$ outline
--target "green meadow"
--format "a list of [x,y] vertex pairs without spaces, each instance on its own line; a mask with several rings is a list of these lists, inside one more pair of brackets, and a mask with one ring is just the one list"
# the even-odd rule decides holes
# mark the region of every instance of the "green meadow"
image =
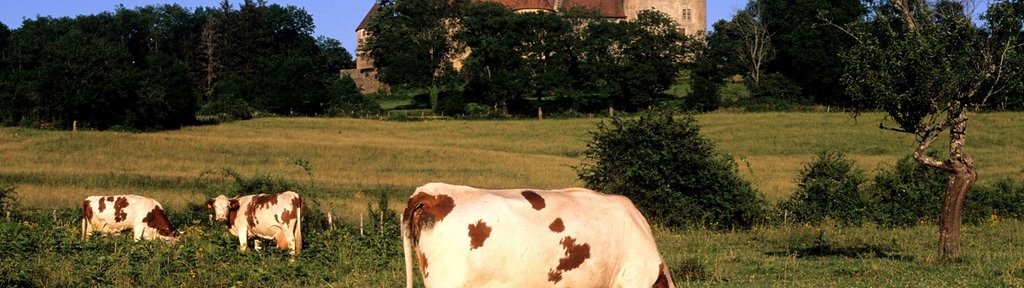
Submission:
[[[0,127],[0,177],[16,188],[20,213],[0,219],[0,239],[7,248],[0,250],[0,286],[16,286],[221,287],[238,286],[395,287],[405,284],[400,248],[392,240],[361,237],[358,226],[380,194],[388,198],[391,211],[399,211],[415,187],[430,182],[446,182],[488,188],[560,188],[582,185],[572,168],[580,163],[590,135],[602,118],[461,121],[457,120],[396,121],[320,118],[265,118],[154,133],[38,130]],[[908,228],[854,227],[783,225],[743,231],[673,230],[655,227],[660,248],[679,286],[766,287],[1024,287],[1024,222],[994,218],[983,224],[964,226],[964,260],[949,264],[936,259],[937,227],[931,222]],[[854,119],[844,112],[754,113],[718,112],[696,115],[703,136],[715,141],[718,151],[734,157],[738,171],[771,201],[782,201],[796,188],[797,173],[823,149],[830,148],[843,152],[871,176],[912,152],[916,142],[912,135],[878,129],[883,114],[866,114]],[[234,180],[224,174],[226,168],[244,175],[263,175],[299,184],[298,191],[339,222],[340,229],[304,231],[306,250],[291,262],[286,254],[275,251],[238,252],[223,226],[211,225],[198,209],[208,196],[224,193]],[[138,194],[153,197],[163,204],[177,227],[187,233],[179,244],[132,243],[127,234],[83,243],[79,240],[78,209],[86,195]],[[980,184],[1024,175],[1024,113],[978,113],[971,116],[966,151],[976,158]]]

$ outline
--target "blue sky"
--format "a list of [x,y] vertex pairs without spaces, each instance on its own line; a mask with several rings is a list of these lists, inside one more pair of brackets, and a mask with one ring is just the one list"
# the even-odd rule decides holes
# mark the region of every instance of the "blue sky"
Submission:
[[[91,15],[106,11],[113,11],[120,3],[129,9],[141,6],[175,3],[190,9],[197,7],[218,7],[221,0],[130,0],[114,1],[80,0],[0,0],[0,21],[13,30],[19,28],[24,19],[33,19],[38,16],[63,17],[75,17],[79,15]],[[352,54],[355,49],[355,28],[376,0],[322,0],[290,1],[268,0],[269,4],[292,5],[303,8],[312,15],[316,26],[313,36],[324,36],[336,39]],[[708,0],[708,26],[720,19],[730,19],[736,10],[743,8],[748,0]],[[228,0],[236,7],[242,0]]]

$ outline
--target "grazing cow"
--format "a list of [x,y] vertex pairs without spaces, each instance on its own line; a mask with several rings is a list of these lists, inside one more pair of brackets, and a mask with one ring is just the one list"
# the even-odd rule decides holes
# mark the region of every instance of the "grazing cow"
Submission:
[[[297,193],[290,191],[277,194],[261,194],[244,196],[230,199],[223,195],[214,198],[206,203],[207,207],[215,210],[215,216],[218,221],[225,221],[231,234],[238,236],[241,251],[246,251],[248,247],[247,242],[249,238],[256,237],[276,240],[278,248],[289,249],[293,255],[301,252],[301,225],[302,215],[305,205]],[[255,248],[259,249],[258,240]]]
[[180,234],[171,225],[162,207],[156,200],[146,197],[134,195],[117,195],[115,196],[90,196],[84,200],[82,208],[82,241],[87,240],[93,231],[99,231],[105,233],[116,233],[132,228],[135,242],[141,239],[149,240],[160,239],[175,242]]
[[604,194],[581,188],[557,190],[486,190],[440,183],[430,183],[415,189],[403,213],[401,227],[406,265],[407,287],[412,287],[413,273],[412,252],[416,252],[421,276],[426,287],[676,287],[658,251],[647,221],[626,197]]

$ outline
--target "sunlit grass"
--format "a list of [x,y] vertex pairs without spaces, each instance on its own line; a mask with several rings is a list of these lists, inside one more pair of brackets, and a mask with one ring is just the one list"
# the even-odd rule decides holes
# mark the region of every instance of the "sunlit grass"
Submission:
[[[269,118],[210,126],[189,127],[175,131],[139,134],[85,131],[71,132],[8,128],[0,129],[0,174],[15,175],[35,179],[27,189],[60,191],[62,195],[102,178],[107,188],[143,178],[172,190],[210,172],[230,168],[246,175],[261,174],[286,178],[299,183],[310,183],[310,175],[297,163],[305,161],[311,169],[312,183],[340,195],[352,195],[366,189],[385,187],[408,191],[424,183],[438,181],[485,187],[516,187],[557,188],[582,185],[572,167],[579,165],[589,137],[600,118],[546,120],[444,121],[401,122],[352,119],[307,118]],[[916,143],[912,135],[877,129],[882,114],[867,114],[855,119],[844,113],[711,113],[697,116],[703,135],[715,141],[718,151],[734,156],[739,172],[772,200],[781,200],[795,189],[797,172],[821,150],[829,147],[843,152],[870,175],[911,153]],[[1024,113],[973,114],[967,150],[977,159],[980,183],[1021,174],[1024,161],[1024,134],[1018,126],[1024,122]],[[31,194],[27,203],[66,203],[52,199],[62,197],[49,193]],[[131,186],[141,194],[150,193],[148,184]],[[98,191],[70,193],[77,197]],[[78,185],[67,179],[85,182]]]

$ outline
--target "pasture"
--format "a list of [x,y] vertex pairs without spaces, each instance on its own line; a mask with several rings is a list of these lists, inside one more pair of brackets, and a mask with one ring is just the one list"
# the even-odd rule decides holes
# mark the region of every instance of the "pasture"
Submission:
[[[185,286],[242,287],[263,286],[394,287],[404,285],[400,240],[358,234],[360,218],[374,227],[370,206],[381,194],[388,198],[391,211],[399,211],[416,185],[437,181],[491,188],[523,187],[549,189],[582,185],[574,171],[599,118],[573,119],[403,122],[357,119],[298,118],[268,118],[155,133],[73,132],[0,127],[0,177],[15,186],[23,214],[1,219],[0,282],[5,286]],[[994,219],[981,225],[965,226],[965,259],[958,263],[942,263],[936,259],[937,227],[929,223],[906,229],[785,226],[756,228],[750,231],[717,232],[698,229],[682,231],[655,228],[660,248],[679,286],[802,287],[839,286],[1024,286],[1024,223]],[[855,119],[844,113],[711,113],[697,116],[703,136],[714,140],[719,151],[735,157],[739,171],[772,201],[782,200],[792,192],[798,172],[819,151],[830,147],[843,152],[870,174],[913,152],[913,136],[878,129],[880,114],[867,114]],[[319,210],[336,216],[339,228],[330,230],[304,226],[305,251],[292,263],[285,252],[263,251],[238,252],[222,224],[210,224],[200,206],[208,196],[231,191],[232,179],[220,171],[230,169],[244,175],[265,175],[299,184],[298,193],[313,200]],[[170,215],[172,223],[187,234],[178,246],[155,242],[132,243],[127,235],[82,243],[78,238],[78,209],[86,195],[139,194],[159,199]],[[1024,113],[987,113],[971,115],[967,149],[978,161],[979,184],[1024,174]]]

